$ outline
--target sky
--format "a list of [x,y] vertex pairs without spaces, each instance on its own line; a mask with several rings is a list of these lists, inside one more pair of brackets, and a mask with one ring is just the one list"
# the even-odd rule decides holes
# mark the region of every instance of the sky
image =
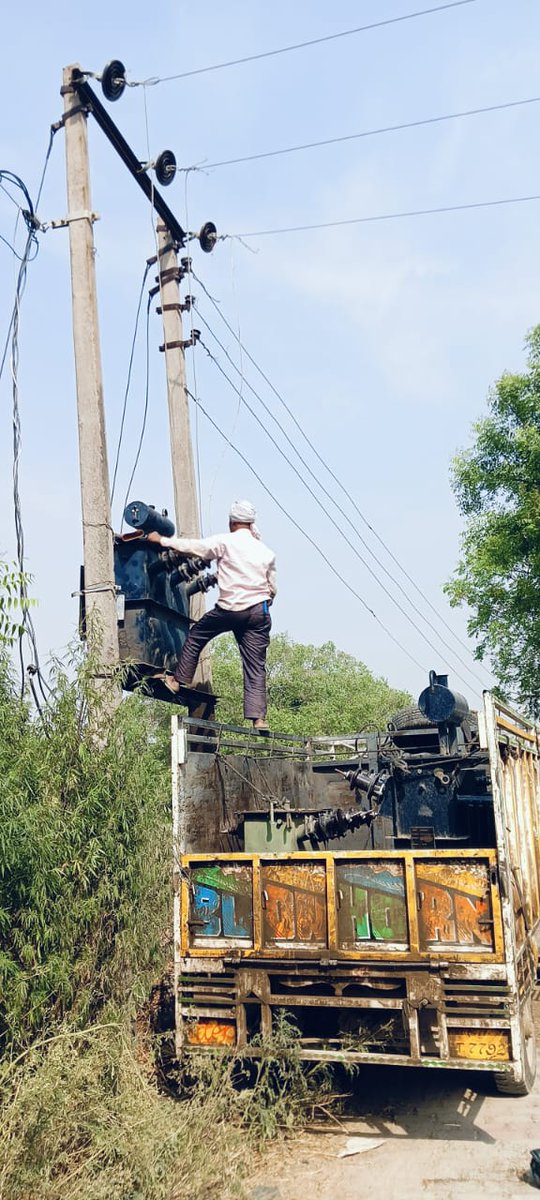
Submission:
[[[248,497],[255,503],[264,540],[277,552],[280,593],[273,610],[274,632],[287,631],[296,640],[320,644],[329,641],[365,662],[375,674],[416,695],[427,682],[427,669],[449,673],[451,681],[474,702],[492,678],[484,666],[473,662],[464,613],[450,609],[442,591],[458,560],[463,525],[451,488],[450,463],[456,452],[470,445],[491,385],[505,371],[523,368],[525,333],[540,320],[539,201],[266,236],[253,232],[538,194],[538,103],[225,167],[206,166],[228,159],[536,96],[540,9],[535,0],[479,0],[277,56],[126,91],[118,102],[106,106],[142,162],[172,148],[182,168],[164,196],[185,229],[213,220],[222,236],[211,256],[190,242],[194,271],[327,464],[352,497],[362,518],[315,457],[274,393],[241,350],[197,281],[194,326],[241,391],[240,398],[201,346],[188,353],[189,386],[246,464],[191,405],[195,454],[199,465],[203,533],[224,529],[232,498]],[[110,59],[120,58],[132,83],[169,76],[427,9],[415,0],[207,0],[203,10],[184,2],[11,5],[4,12],[0,78],[4,118],[0,167],[19,174],[35,196],[52,123],[62,115],[60,90],[64,65],[99,73]],[[21,310],[19,386],[23,449],[20,466],[27,569],[38,601],[34,619],[42,658],[61,652],[76,634],[82,542],[67,229],[41,233]],[[92,202],[100,217],[94,228],[108,451],[112,471],[117,445],[140,286],[146,259],[155,251],[150,206],[96,125],[89,121]],[[120,528],[124,499],[140,499],[173,512],[161,319],[151,310],[149,327],[149,421],[134,481],[128,496],[145,399],[145,319],[140,324],[113,510],[113,527]],[[11,384],[8,370],[0,380],[0,555],[12,559],[15,549],[11,472]],[[64,132],[55,136],[38,215],[44,223],[66,215]],[[0,330],[8,328],[18,263],[0,242]],[[21,250],[25,230],[15,229],[16,208],[0,191],[0,233]],[[309,484],[338,525],[325,515],[279,452],[281,448],[301,470],[295,446],[313,471]],[[236,364],[236,372],[197,315],[200,312]],[[364,539],[367,547],[332,505],[335,499]],[[243,403],[259,413],[274,445]],[[386,546],[424,595],[404,578]]]

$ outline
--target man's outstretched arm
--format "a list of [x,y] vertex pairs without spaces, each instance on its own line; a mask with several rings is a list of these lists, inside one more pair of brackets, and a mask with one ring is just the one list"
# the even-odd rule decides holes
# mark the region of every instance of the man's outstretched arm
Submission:
[[154,532],[147,534],[148,541],[174,550],[183,555],[197,557],[209,562],[218,557],[221,549],[221,541],[220,537],[197,538],[166,537]]

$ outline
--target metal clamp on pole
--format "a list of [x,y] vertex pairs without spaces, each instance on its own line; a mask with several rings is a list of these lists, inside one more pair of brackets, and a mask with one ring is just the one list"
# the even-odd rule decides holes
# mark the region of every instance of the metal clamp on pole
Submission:
[[114,595],[118,595],[121,590],[118,585],[110,583],[104,583],[91,586],[70,593],[72,598],[81,597],[92,594],[107,592],[113,592]]
[[90,110],[87,104],[80,103],[75,105],[64,113],[62,117],[56,122],[51,125],[51,128],[55,133],[65,126],[66,121],[82,112],[86,115],[88,115]]
[[70,223],[82,220],[87,220],[92,224],[100,219],[100,214],[96,212],[84,210],[84,211],[69,214],[65,217],[51,221],[42,225],[42,230],[55,229],[67,227]]
[[173,267],[160,271],[160,274],[155,277],[155,282],[158,284],[164,284],[170,281],[182,282],[181,281],[183,277],[183,273],[179,267]]
[[159,347],[160,352],[164,352],[171,349],[180,348],[184,350],[195,345],[200,338],[200,331],[196,329],[193,329],[189,338],[184,340],[176,340],[162,344]]

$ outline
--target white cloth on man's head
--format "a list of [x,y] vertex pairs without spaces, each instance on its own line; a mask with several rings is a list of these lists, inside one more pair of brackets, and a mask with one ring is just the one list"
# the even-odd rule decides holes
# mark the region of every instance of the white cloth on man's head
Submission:
[[256,519],[256,510],[253,504],[249,501],[245,499],[232,501],[229,516],[230,521],[253,525]]

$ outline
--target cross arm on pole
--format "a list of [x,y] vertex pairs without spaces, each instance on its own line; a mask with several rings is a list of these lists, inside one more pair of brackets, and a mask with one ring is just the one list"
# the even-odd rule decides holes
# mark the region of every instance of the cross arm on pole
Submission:
[[137,157],[81,72],[74,67],[71,79],[72,86],[84,107],[92,114],[100,127],[107,137],[167,228],[173,240],[183,247],[187,239],[187,235],[176,217],[153,184],[141,162]]

